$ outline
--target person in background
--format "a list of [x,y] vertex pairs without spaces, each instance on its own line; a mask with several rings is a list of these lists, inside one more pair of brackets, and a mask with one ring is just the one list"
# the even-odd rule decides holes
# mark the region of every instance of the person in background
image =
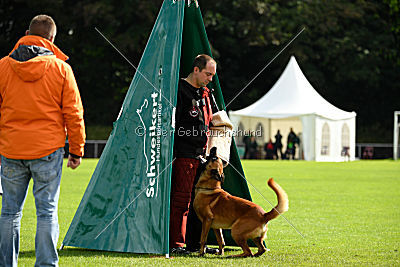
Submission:
[[274,142],[273,144],[271,137],[267,143],[265,143],[264,148],[265,153],[266,151],[265,159],[272,160],[274,156]]
[[58,214],[58,207],[65,141],[68,134],[69,152],[67,167],[74,169],[80,165],[84,150],[85,138],[85,130],[83,116],[83,109],[79,91],[71,67],[65,62],[68,58],[54,43],[56,32],[56,24],[50,16],[44,15],[38,15],[33,18],[26,33],[16,44],[9,55],[0,60],[0,134],[1,174],[3,191],[0,224],[0,266],[17,266],[20,243],[20,232],[22,212],[30,180],[33,179],[33,194],[35,199],[37,223],[35,242],[36,266],[58,266],[58,255],[56,247],[59,235]]
[[282,135],[280,134],[280,130],[277,130],[277,134],[275,136],[275,140],[274,153],[275,157],[278,161],[279,158],[278,153],[279,152],[281,160],[282,158]]
[[257,154],[258,144],[257,144],[255,136],[251,136],[250,141],[249,153],[250,157],[248,158],[253,159],[257,159]]
[[243,138],[243,142],[245,146],[245,148],[244,157],[242,158],[246,159],[250,158],[250,154],[249,153],[251,141],[250,138],[251,140],[250,136],[246,135]]
[[293,128],[290,128],[290,131],[288,135],[287,142],[287,159],[295,159],[296,148],[296,144],[300,141],[299,140],[296,134],[294,133]]

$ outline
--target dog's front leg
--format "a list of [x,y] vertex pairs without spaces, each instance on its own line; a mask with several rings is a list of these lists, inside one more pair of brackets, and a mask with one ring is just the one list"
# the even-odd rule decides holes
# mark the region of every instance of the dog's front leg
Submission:
[[203,219],[202,228],[201,238],[200,243],[200,251],[199,255],[202,256],[205,254],[205,247],[208,234],[209,231],[212,223],[213,218],[207,217]]
[[222,231],[222,229],[218,228],[220,229],[214,229],[214,231],[219,247],[219,251],[218,255],[224,255],[224,247],[225,245],[223,236]]

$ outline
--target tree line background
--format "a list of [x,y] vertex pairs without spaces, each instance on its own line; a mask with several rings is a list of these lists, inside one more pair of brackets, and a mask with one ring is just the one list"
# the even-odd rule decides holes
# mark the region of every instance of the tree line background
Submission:
[[[241,109],[254,102],[265,94],[279,78],[291,55],[295,55],[299,64],[309,81],[324,98],[339,108],[357,113],[357,142],[392,142],[393,126],[393,112],[400,109],[400,8],[400,0],[313,1],[309,0],[199,0],[207,33],[214,56],[218,63],[218,74],[226,104],[275,56],[290,39],[305,26],[305,30],[228,108],[232,110]],[[20,37],[24,35],[31,19],[37,14],[48,14],[55,19],[58,31],[55,42],[70,58],[68,62],[73,68],[84,104],[88,139],[106,139],[116,118],[135,71],[101,36],[94,28],[100,29],[134,65],[138,64],[163,0],[126,0],[122,1],[90,0],[79,1],[69,0],[32,0],[28,1],[12,0],[0,0],[0,57],[6,56]]]

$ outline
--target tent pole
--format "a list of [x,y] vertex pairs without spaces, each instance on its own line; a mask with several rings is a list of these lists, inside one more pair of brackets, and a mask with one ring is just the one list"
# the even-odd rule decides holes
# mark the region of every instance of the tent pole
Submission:
[[167,259],[171,258],[169,256],[169,254],[165,254],[166,259]]

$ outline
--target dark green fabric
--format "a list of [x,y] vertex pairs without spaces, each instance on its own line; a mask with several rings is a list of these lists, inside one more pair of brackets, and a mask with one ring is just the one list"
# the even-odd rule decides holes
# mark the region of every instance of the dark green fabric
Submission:
[[[113,130],[64,240],[63,245],[93,249],[125,252],[166,254],[169,250],[169,220],[170,184],[172,167],[173,137],[174,129],[172,124],[173,110],[176,103],[176,95],[179,77],[186,77],[190,71],[194,57],[201,53],[211,54],[200,10],[193,3],[189,8],[186,1],[165,0],[162,7],[124,102],[120,116],[114,124]],[[238,173],[230,166],[225,169],[225,182],[224,187],[229,193],[251,200],[245,180],[241,176],[243,172],[234,142],[231,148],[231,163],[240,172]],[[224,109],[224,103],[217,75],[209,88],[214,88],[216,99],[220,108]],[[227,244],[233,245],[229,232],[225,234]],[[154,172],[156,177],[147,177]]]

